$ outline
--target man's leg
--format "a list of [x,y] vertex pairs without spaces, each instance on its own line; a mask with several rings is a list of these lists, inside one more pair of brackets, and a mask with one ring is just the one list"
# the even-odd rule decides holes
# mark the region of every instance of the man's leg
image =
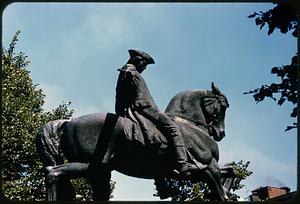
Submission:
[[166,138],[168,141],[170,148],[172,151],[172,155],[170,155],[174,158],[171,158],[174,162],[175,163],[173,168],[175,168],[174,171],[179,177],[187,178],[191,175],[191,171],[200,170],[198,166],[195,165],[188,162],[187,151],[181,134],[178,130],[175,123],[173,122],[169,116],[164,113],[160,112],[159,110],[154,107],[146,107],[148,108],[141,109],[137,112],[142,115],[149,120],[153,122],[156,126]]
[[191,175],[191,171],[195,170],[199,170],[199,169],[196,165],[188,163],[187,154],[186,148],[181,134],[178,130],[176,126],[169,116],[153,107],[149,107],[142,110],[141,109],[141,114],[143,115],[157,125],[157,127],[166,137],[171,146],[172,151],[175,158],[175,169],[177,170],[174,172],[185,178],[189,177]]
[[159,122],[161,122],[163,131],[166,135],[168,140],[172,146],[172,148],[175,158],[175,162],[176,166],[175,168],[178,172],[179,176],[188,177],[191,175],[191,171],[196,170],[198,170],[198,168],[195,164],[188,163],[187,151],[181,134],[178,130],[173,122],[170,118],[170,117],[163,113],[161,113],[159,117]]

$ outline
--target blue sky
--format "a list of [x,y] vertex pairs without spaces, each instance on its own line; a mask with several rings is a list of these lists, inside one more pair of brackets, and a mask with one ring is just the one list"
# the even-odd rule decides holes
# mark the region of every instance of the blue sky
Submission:
[[[287,103],[280,107],[270,99],[256,105],[251,95],[243,95],[243,92],[256,88],[263,84],[269,84],[279,79],[269,73],[272,67],[290,63],[291,58],[296,52],[297,42],[290,34],[284,35],[278,32],[268,36],[266,27],[261,32],[252,19],[246,17],[254,12],[273,8],[274,4],[257,3],[117,3],[15,3],[8,6],[3,13],[3,33],[2,38],[4,47],[8,46],[11,39],[17,30],[21,31],[20,40],[17,45],[17,49],[26,53],[31,61],[29,68],[34,83],[38,83],[46,95],[45,110],[51,110],[63,101],[71,101],[76,112],[74,117],[95,112],[114,112],[115,86],[119,68],[128,60],[128,49],[137,48],[148,51],[157,62],[150,66],[143,74],[152,95],[160,110],[164,110],[172,96],[183,90],[194,89],[209,89],[213,80],[228,98],[230,105],[226,117],[226,136],[219,144],[221,155],[220,164],[238,160],[250,161],[250,169],[255,173],[243,183],[248,187],[238,193],[245,198],[254,188],[267,185],[280,186],[285,185],[296,191],[297,167],[297,134],[295,129],[284,133],[285,128],[293,122],[289,115],[293,107]],[[152,196],[155,187],[152,180],[144,180],[132,178],[113,172],[113,179],[117,184],[113,200],[158,200]]]

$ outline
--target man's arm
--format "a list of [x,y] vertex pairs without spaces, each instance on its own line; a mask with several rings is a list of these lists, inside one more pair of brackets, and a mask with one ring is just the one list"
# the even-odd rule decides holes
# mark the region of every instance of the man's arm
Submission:
[[124,116],[125,115],[125,111],[124,94],[124,88],[122,82],[123,78],[120,73],[117,84],[116,88],[115,109],[115,113],[120,116]]
[[117,70],[120,72],[118,79],[116,90],[116,96],[115,111],[117,115],[124,116],[126,113],[126,109],[130,103],[131,89],[132,84],[131,84],[135,69],[130,65],[127,64],[120,69]]
[[116,98],[115,109],[115,111],[116,115],[120,116],[124,116],[125,114],[125,106],[121,103],[120,102],[118,99],[119,98]]

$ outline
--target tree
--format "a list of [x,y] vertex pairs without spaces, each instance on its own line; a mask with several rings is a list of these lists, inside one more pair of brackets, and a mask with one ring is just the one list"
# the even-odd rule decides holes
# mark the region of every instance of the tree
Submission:
[[[211,201],[210,194],[210,190],[206,183],[201,182],[195,183],[194,183],[190,181],[180,181],[172,179],[168,179],[167,178],[166,183],[168,186],[170,193],[173,195],[171,199],[174,201]],[[241,182],[249,177],[254,172],[252,172],[248,169],[250,162],[248,161],[244,163],[242,160],[238,162],[232,162],[224,165],[227,166],[232,166],[236,177],[233,184],[232,189],[234,191],[242,189],[245,185],[241,183]],[[232,201],[236,201],[239,197],[237,194],[233,193],[229,193],[229,200]],[[159,197],[159,192],[157,192],[153,195]]]
[[[263,85],[259,88],[243,93],[246,94],[253,94],[254,99],[257,103],[263,101],[267,97],[272,99],[277,102],[278,105],[282,105],[286,101],[293,103],[294,107],[290,115],[291,117],[296,118],[297,116],[297,67],[298,65],[297,60],[297,56],[293,56],[290,64],[277,67],[273,67],[271,70],[271,74],[274,74],[281,79],[281,83],[273,83],[270,85]],[[285,34],[290,31],[294,31],[292,33],[293,37],[297,37],[297,31],[298,23],[296,11],[290,4],[283,2],[277,4],[274,8],[264,12],[260,11],[259,13],[255,12],[247,17],[252,18],[256,17],[255,20],[256,25],[262,29],[267,23],[268,27],[268,35],[271,35],[275,29],[279,29],[281,33]],[[287,126],[286,131],[297,127],[296,121],[292,126]],[[279,99],[275,96],[279,94]]]
[[[225,165],[230,166],[232,166],[236,175],[236,179],[234,181],[232,189],[234,191],[243,189],[246,186],[240,182],[246,179],[254,173],[248,169],[249,165],[250,165],[250,161],[248,161],[244,163],[243,160],[238,161],[240,162],[232,162]],[[239,197],[240,198],[237,194],[233,193],[230,192],[229,195],[230,200],[235,201],[237,201]]]
[[[20,31],[18,31],[13,38],[7,50],[2,47],[2,106],[1,110],[2,122],[2,154],[1,158],[2,176],[2,194],[7,198],[13,200],[19,200],[36,201],[45,199],[45,194],[44,175],[42,171],[42,164],[39,159],[35,145],[35,140],[36,130],[41,126],[49,121],[59,119],[67,119],[71,118],[74,111],[68,109],[71,102],[63,103],[50,112],[45,112],[43,109],[44,100],[45,96],[37,84],[33,84],[30,73],[27,69],[30,62],[26,59],[29,58],[22,52],[16,54],[14,52]],[[91,197],[91,191],[86,182],[78,181],[74,180],[75,189],[79,189],[80,196],[89,201]]]
[[26,68],[29,64],[27,57],[23,52],[16,54],[14,52],[20,30],[14,36],[8,49],[2,48],[2,110],[1,114],[2,118],[2,155],[1,160],[2,168],[3,190],[6,197],[15,200],[39,200],[44,199],[45,192],[45,188],[42,181],[43,175],[41,171],[42,166],[37,155],[35,147],[35,137],[37,128],[51,120],[61,118],[70,118],[74,110],[68,110],[68,104],[63,104],[59,106],[51,112],[44,112],[42,107],[44,103],[44,95],[38,85],[34,85],[30,77],[29,72]]

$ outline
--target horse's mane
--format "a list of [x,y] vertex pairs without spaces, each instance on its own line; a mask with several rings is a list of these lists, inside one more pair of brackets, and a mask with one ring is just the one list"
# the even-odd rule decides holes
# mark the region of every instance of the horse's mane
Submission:
[[200,89],[201,90],[191,90],[183,91],[177,94],[172,98],[167,107],[165,111],[165,113],[176,116],[182,117],[193,121],[201,124],[205,124],[205,119],[202,110],[201,105],[201,101],[204,96],[213,95],[212,92],[213,91]]

